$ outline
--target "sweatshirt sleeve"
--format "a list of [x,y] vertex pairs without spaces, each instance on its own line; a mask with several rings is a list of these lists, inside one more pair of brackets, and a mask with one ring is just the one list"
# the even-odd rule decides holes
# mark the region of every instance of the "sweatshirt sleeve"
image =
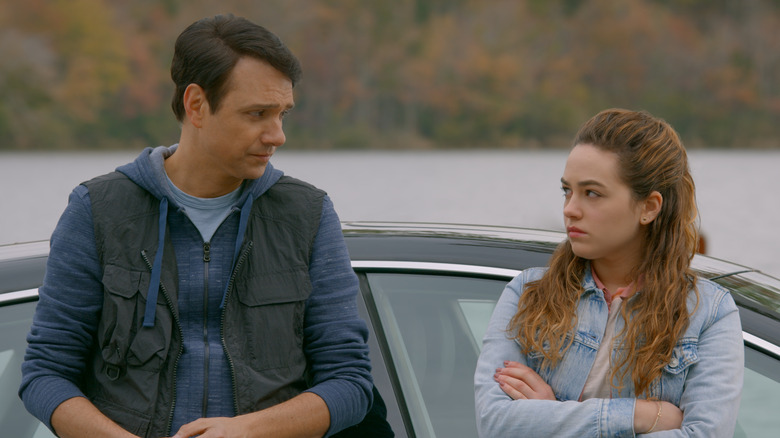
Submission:
[[74,397],[85,396],[77,384],[81,381],[81,374],[87,367],[87,360],[97,327],[102,301],[102,288],[99,265],[94,238],[90,201],[86,187],[78,186],[70,195],[68,204],[53,233],[50,242],[50,251],[43,283],[39,290],[39,299],[27,339],[28,345],[22,366],[22,380],[19,390],[19,395],[30,412],[51,429],[51,414],[63,402]]
[[327,437],[362,420],[372,403],[372,381],[367,342],[368,334],[366,323],[359,317],[357,309],[358,280],[352,268],[338,217],[329,198],[325,196],[318,233],[315,238],[309,271],[312,284],[312,292],[306,304],[304,333],[305,339],[305,352],[309,360],[312,377],[312,386],[308,391],[316,394],[324,400],[330,412],[330,426]]
[[581,402],[573,400],[514,400],[504,393],[493,378],[496,369],[503,366],[503,362],[507,360],[528,364],[516,341],[509,338],[506,330],[511,319],[516,314],[519,297],[529,271],[524,271],[508,284],[497,304],[485,335],[475,374],[475,398],[477,425],[480,437],[521,436],[592,437],[608,436],[615,437],[633,437],[634,399],[627,398],[605,399],[591,399]]

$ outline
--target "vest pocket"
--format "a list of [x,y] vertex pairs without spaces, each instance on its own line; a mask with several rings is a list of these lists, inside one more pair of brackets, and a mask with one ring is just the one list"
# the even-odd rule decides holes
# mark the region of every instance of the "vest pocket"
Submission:
[[[238,288],[236,294],[241,307],[234,312],[226,316],[226,322],[233,327],[225,330],[230,347],[235,346],[243,357],[247,358],[251,368],[258,370],[287,367],[305,363],[305,357],[303,353],[303,332],[305,304],[311,290],[307,269],[303,269],[263,275],[248,279],[247,286]],[[233,333],[240,333],[240,336],[229,336]]]
[[138,368],[155,372],[160,371],[167,355],[172,335],[173,323],[162,292],[158,297],[155,325],[151,327],[142,327],[150,276],[148,272],[135,271],[112,265],[106,265],[104,269],[103,283],[105,292],[104,296],[103,313],[98,333],[98,340],[104,361],[110,366],[112,380],[122,376],[128,367]]
[[102,413],[110,418],[119,425],[129,432],[139,436],[146,436],[151,422],[151,418],[148,414],[136,411],[125,406],[118,405],[103,398],[97,398],[91,401]]

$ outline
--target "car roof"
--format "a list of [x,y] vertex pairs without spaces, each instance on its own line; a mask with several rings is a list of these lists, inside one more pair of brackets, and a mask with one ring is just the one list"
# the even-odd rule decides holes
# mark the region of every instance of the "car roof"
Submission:
[[[343,230],[349,246],[351,257],[358,260],[373,259],[398,260],[400,255],[412,261],[417,260],[436,261],[444,263],[448,260],[475,263],[511,269],[522,269],[529,266],[545,266],[549,255],[566,236],[563,232],[536,229],[501,226],[486,226],[459,224],[380,222],[342,222]],[[696,254],[691,266],[704,278],[712,279],[759,271],[749,267],[711,257]],[[528,261],[541,260],[540,264],[517,264],[513,258],[503,258],[504,253],[514,251],[538,253],[540,257],[529,256]],[[378,253],[368,246],[384,241],[389,238],[402,243],[388,245],[386,253]],[[490,249],[487,259],[475,258],[474,247],[477,243]],[[432,240],[424,242],[423,238]]]
[[[366,222],[347,221],[342,223],[343,232],[354,266],[367,261],[426,263],[457,266],[456,272],[462,266],[480,266],[492,268],[484,274],[506,277],[517,271],[534,266],[545,266],[555,248],[566,236],[562,232],[502,226],[430,223]],[[745,266],[698,254],[692,260],[692,267],[700,276],[714,281],[726,287],[739,305],[744,328],[776,344],[780,344],[780,280]],[[0,245],[0,293],[4,302],[30,299],[35,296],[43,278],[49,247],[48,241]]]
[[47,241],[32,242],[0,245],[0,293],[5,293],[35,288],[40,286],[45,271],[46,261],[48,257],[49,245]]
[[[565,237],[565,233],[546,230],[513,227],[458,224],[399,222],[370,222],[344,221],[342,227],[352,260],[414,261],[477,265],[519,270],[532,266],[546,266],[549,255]],[[48,241],[38,241],[0,245],[0,293],[38,287],[30,278],[42,278],[49,249]],[[707,256],[696,254],[691,266],[704,278],[718,280],[728,277],[745,277],[755,273],[764,280],[780,281],[753,268]],[[773,310],[780,310],[780,296],[777,307]]]
[[352,260],[374,260],[447,263],[466,265],[476,265],[518,270],[533,266],[542,266],[546,264],[550,254],[562,239],[562,234],[549,231],[506,227],[451,224],[416,223],[362,222],[343,222],[343,230]]
[[[510,273],[535,266],[546,266],[550,256],[559,243],[565,239],[565,233],[545,230],[499,226],[486,226],[455,224],[376,222],[343,222],[343,232],[355,267],[369,266],[364,262],[372,261],[371,267],[376,268],[382,263],[396,263],[388,266],[397,269],[422,263],[458,266],[453,271],[461,270],[466,266],[481,266],[495,268],[484,275],[499,275],[505,277]],[[745,266],[696,253],[691,265],[699,276],[714,281],[729,290],[740,308],[740,315],[745,329],[775,344],[780,344],[780,280]]]

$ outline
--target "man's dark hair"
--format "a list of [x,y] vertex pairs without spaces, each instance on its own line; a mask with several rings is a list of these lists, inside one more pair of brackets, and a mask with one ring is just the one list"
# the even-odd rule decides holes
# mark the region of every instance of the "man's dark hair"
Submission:
[[181,123],[185,116],[183,101],[184,92],[189,85],[194,83],[204,89],[212,113],[216,112],[226,92],[226,85],[231,72],[240,58],[249,56],[266,62],[289,78],[294,86],[300,79],[302,73],[299,61],[277,36],[263,27],[253,23],[246,19],[228,14],[199,20],[187,27],[177,38],[171,68],[171,76],[175,85],[175,90],[172,102],[173,113]]

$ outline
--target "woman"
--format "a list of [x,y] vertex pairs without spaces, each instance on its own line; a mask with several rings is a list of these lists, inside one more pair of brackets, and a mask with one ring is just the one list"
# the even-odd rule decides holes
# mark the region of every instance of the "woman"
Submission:
[[645,113],[614,109],[601,112],[583,125],[577,135],[561,179],[564,198],[563,214],[568,237],[556,250],[548,268],[526,269],[506,286],[491,319],[475,374],[477,424],[482,437],[538,436],[543,437],[614,437],[659,432],[659,436],[731,437],[734,432],[743,379],[743,349],[738,311],[731,296],[720,286],[695,276],[689,266],[698,242],[694,186],[684,149],[675,131],[665,122]]

